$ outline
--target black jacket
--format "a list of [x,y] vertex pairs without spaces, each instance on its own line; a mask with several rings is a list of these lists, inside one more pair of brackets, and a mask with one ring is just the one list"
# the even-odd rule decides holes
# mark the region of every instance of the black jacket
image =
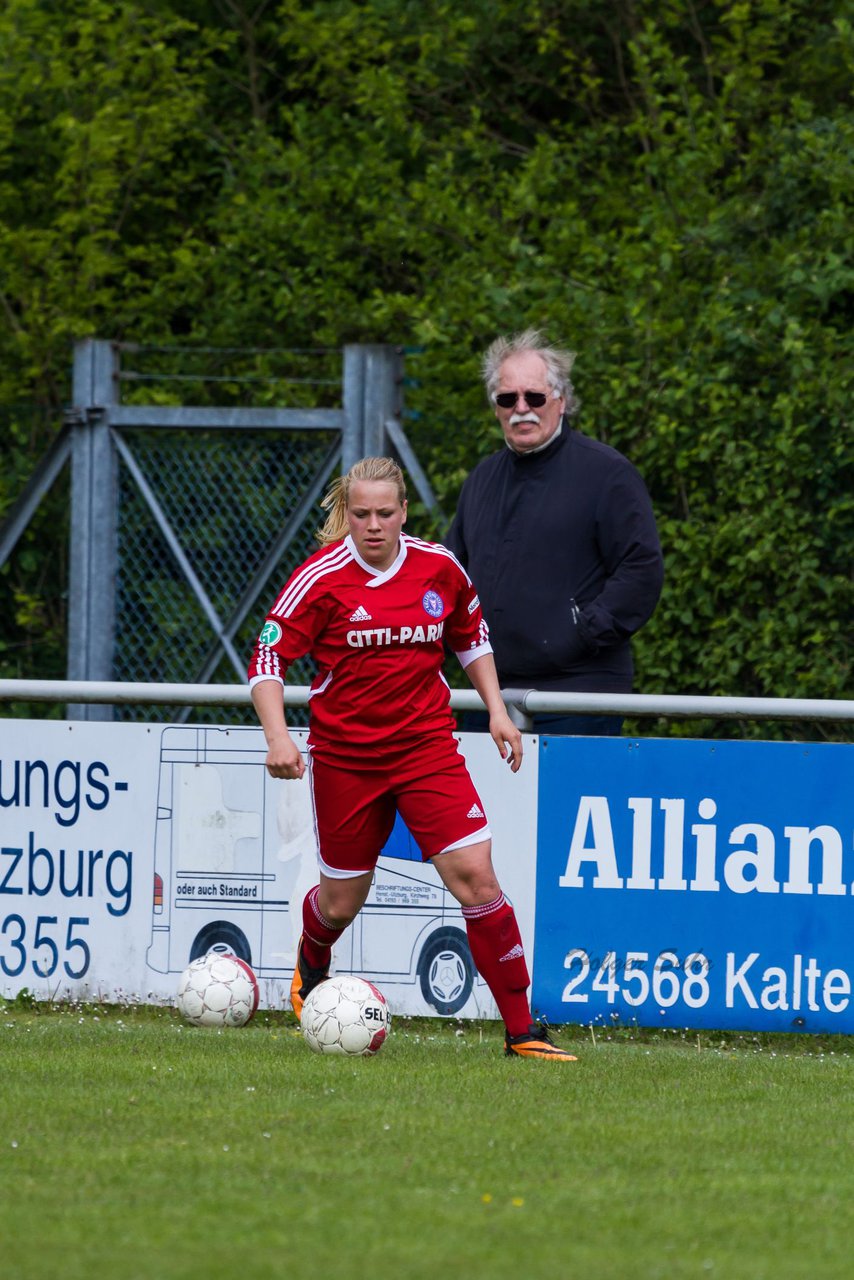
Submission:
[[617,451],[568,427],[565,421],[560,435],[540,452],[520,456],[507,448],[481,462],[464,483],[454,521],[445,542],[466,568],[479,593],[502,686],[550,690],[628,692],[632,686],[631,635],[649,619],[659,598],[663,580],[663,560],[650,499],[637,469]]

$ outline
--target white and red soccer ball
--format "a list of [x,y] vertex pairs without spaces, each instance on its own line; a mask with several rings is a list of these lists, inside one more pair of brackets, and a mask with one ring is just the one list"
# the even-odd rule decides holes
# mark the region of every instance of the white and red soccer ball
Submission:
[[344,974],[322,981],[306,996],[301,1013],[301,1027],[304,1038],[311,1049],[320,1054],[350,1056],[372,1056],[378,1052],[390,1031],[391,1015],[384,995],[371,983],[359,977]]
[[251,1019],[257,1009],[259,1001],[259,989],[256,977],[251,967],[235,954],[211,951],[204,956],[192,961],[184,971],[178,985],[176,1004],[179,1013],[192,1025],[222,1028],[243,1026]]

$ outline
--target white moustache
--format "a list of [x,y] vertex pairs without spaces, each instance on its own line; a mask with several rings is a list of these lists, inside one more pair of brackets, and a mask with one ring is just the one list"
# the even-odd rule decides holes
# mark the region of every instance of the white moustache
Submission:
[[540,420],[536,414],[530,412],[522,415],[512,414],[508,424],[511,426],[522,423],[529,422],[535,424],[539,424]]

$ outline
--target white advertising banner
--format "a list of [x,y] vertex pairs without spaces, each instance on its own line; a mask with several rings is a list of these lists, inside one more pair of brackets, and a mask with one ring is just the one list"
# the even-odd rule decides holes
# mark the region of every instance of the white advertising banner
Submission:
[[[226,946],[250,962],[258,975],[264,1006],[281,1009],[287,1002],[305,893],[316,881],[316,849],[308,784],[271,780],[264,767],[265,745],[260,729],[201,726],[0,720],[0,992],[9,997],[26,988],[39,999],[172,1001],[179,976],[190,960],[215,945]],[[460,910],[399,823],[383,853],[368,902],[335,951],[335,970],[368,976],[382,987],[395,1013],[496,1017],[493,1001],[472,965]],[[505,892],[514,901],[528,954],[533,946],[537,834],[538,756],[531,750],[519,774],[512,776],[487,735],[467,734],[459,738],[492,826],[496,869]]]

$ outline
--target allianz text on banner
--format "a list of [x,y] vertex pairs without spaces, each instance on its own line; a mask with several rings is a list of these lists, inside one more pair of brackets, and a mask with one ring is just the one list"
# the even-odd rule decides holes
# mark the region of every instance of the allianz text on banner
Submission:
[[789,1031],[854,1032],[854,849],[852,845],[854,746],[830,744],[541,738],[534,1004],[554,1022]]

